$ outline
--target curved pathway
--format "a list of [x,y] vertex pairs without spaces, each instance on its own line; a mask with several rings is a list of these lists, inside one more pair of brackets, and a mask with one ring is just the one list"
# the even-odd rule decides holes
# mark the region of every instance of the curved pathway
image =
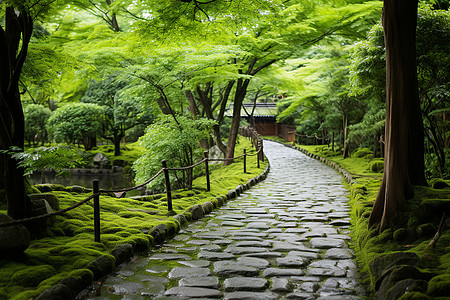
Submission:
[[343,179],[336,171],[298,151],[273,142],[265,141],[264,148],[271,165],[271,169],[266,180],[255,186],[201,220],[192,223],[171,240],[145,257],[136,258],[130,263],[119,266],[115,274],[104,281],[101,288],[101,296],[84,296],[90,299],[193,299],[201,298],[241,299],[360,299],[365,292],[358,280],[352,251],[347,248],[349,221],[348,191],[343,187]]

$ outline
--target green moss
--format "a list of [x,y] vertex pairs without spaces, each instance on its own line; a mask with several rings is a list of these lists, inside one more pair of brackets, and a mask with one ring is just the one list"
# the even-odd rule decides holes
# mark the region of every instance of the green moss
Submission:
[[361,158],[368,156],[372,156],[373,155],[372,150],[371,150],[367,148],[358,148],[353,154],[354,157]]
[[401,296],[398,300],[426,300],[431,299],[429,296],[421,292],[409,292]]
[[434,296],[450,296],[450,274],[442,274],[444,275],[439,275],[434,277],[429,281],[428,285],[427,294]]
[[384,169],[384,161],[371,161],[369,164],[369,169],[371,172],[378,173],[382,173]]
[[27,268],[17,272],[11,276],[10,283],[11,284],[22,286],[29,287],[37,286],[40,282],[56,274],[55,268],[49,265],[38,265],[40,266],[27,267]]

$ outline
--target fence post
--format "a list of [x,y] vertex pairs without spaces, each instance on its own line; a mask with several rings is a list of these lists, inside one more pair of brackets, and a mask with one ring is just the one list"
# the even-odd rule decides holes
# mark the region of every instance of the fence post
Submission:
[[264,156],[263,147],[263,143],[262,139],[260,139],[261,147],[260,146],[261,150],[261,161],[264,162]]
[[243,163],[244,173],[248,173],[246,171],[246,158],[247,154],[246,153],[246,149],[244,149],[244,155],[243,159],[244,157]]
[[209,169],[208,158],[209,160],[209,155],[208,151],[204,151],[204,156],[206,160],[205,161],[205,169],[206,177],[207,191],[210,191],[210,184]]
[[94,203],[94,241],[96,242],[100,242],[100,215],[99,194],[99,182],[97,179],[93,180],[93,189],[94,199],[93,197]]
[[162,161],[163,171],[164,169],[165,183],[166,187],[167,201],[168,211],[172,211],[172,204],[171,189],[170,184],[169,173],[167,167],[166,161],[164,158]]
[[260,148],[257,148],[258,153],[257,154],[256,156],[257,160],[257,168],[260,168],[260,158],[259,160],[260,156],[260,152],[259,154]]

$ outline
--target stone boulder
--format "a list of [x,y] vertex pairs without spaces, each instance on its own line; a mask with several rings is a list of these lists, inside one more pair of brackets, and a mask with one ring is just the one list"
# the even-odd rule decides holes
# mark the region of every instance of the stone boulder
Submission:
[[102,153],[98,152],[100,153],[95,154],[94,158],[93,159],[93,164],[97,167],[101,169],[110,168],[111,164],[109,159]]
[[55,194],[51,193],[38,193],[36,194],[30,194],[29,196],[31,201],[42,200],[42,199],[46,201],[48,201],[47,202],[53,210],[58,211],[60,208],[59,204],[59,200],[57,196]]
[[203,209],[201,205],[197,204],[189,208],[188,211],[191,213],[192,217],[193,220],[197,220],[203,218],[204,214],[204,213]]
[[[30,243],[30,234],[28,230],[22,225],[13,225],[15,226],[4,227],[0,227],[0,255],[6,255],[22,253],[24,251],[29,247]],[[7,215],[0,213],[0,223],[8,223],[14,221],[12,218]]]

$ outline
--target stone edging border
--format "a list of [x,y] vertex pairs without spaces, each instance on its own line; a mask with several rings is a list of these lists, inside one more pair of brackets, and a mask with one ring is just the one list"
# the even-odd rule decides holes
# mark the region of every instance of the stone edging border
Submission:
[[[91,285],[93,280],[95,281],[109,274],[119,265],[125,262],[135,255],[135,250],[131,244],[118,244],[110,253],[110,255],[102,255],[89,264],[86,268],[93,272],[94,276],[91,281],[90,276],[86,275],[79,277],[68,276],[55,285],[47,289],[36,298],[36,300],[74,299],[81,291]],[[171,231],[165,224],[160,224],[152,228],[149,233],[152,237],[155,244],[161,244],[168,238],[173,236],[178,232],[180,228],[192,221],[200,219],[214,210],[225,204],[227,201],[237,197],[243,192],[265,179],[270,170],[270,164],[269,161],[263,172],[254,178],[248,180],[246,184],[239,184],[236,188],[231,190],[225,195],[217,197],[211,201],[205,201],[202,205],[197,204],[187,209],[184,213],[176,215],[173,217],[180,225],[175,231]]]

